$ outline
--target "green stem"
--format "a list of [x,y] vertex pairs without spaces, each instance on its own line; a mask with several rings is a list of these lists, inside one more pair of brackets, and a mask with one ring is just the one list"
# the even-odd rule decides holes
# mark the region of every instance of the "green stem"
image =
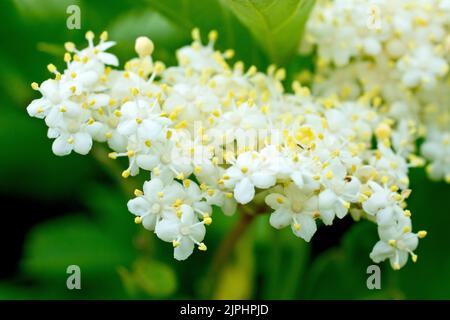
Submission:
[[240,216],[237,222],[221,243],[214,256],[207,277],[207,296],[211,296],[215,289],[215,284],[217,284],[217,278],[221,273],[236,245],[242,236],[249,227],[256,216],[264,212],[260,210],[253,210],[244,206],[240,206]]

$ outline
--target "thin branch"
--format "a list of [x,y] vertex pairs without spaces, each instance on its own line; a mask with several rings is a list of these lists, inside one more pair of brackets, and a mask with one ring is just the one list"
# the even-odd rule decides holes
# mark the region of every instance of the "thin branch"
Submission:
[[224,267],[227,263],[236,245],[249,227],[254,219],[259,215],[264,213],[263,208],[261,207],[254,210],[245,206],[240,206],[238,210],[240,215],[239,219],[221,243],[214,257],[206,279],[207,279],[207,290],[208,296],[211,296],[214,291],[217,278],[221,273]]

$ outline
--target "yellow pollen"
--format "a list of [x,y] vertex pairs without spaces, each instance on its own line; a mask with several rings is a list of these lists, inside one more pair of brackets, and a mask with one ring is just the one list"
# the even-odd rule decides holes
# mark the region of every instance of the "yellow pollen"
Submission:
[[200,30],[198,28],[194,28],[191,32],[191,35],[194,41],[199,41],[200,39]]
[[399,189],[400,188],[396,185],[392,185],[390,188],[391,191],[393,192],[397,192]]
[[72,52],[75,48],[75,44],[72,42],[66,42],[64,45],[65,49],[70,52]]
[[215,42],[217,40],[218,36],[218,32],[215,30],[211,30],[208,35],[209,42],[210,41]]
[[232,49],[229,49],[224,52],[224,56],[226,59],[230,59],[234,57],[235,53],[236,52]]
[[176,177],[176,179],[180,180],[184,180],[185,178],[184,174],[183,173],[179,173]]
[[108,33],[107,31],[103,31],[100,36],[101,41],[103,41],[103,42],[108,40]]
[[70,53],[66,52],[64,55],[64,60],[66,63],[70,62],[72,57],[71,57]]
[[131,90],[131,94],[134,96],[137,96],[139,93],[139,89],[135,87],[134,87],[129,90]]
[[92,31],[87,31],[85,35],[85,38],[88,40],[93,40],[95,35],[94,34]]
[[52,73],[55,73],[57,70],[55,65],[53,64],[48,64],[47,67],[48,71]]
[[207,247],[203,242],[199,244],[198,249],[201,251],[206,251],[207,249]]
[[112,152],[108,154],[108,157],[112,159],[117,159],[118,154],[116,152]]
[[129,169],[126,169],[128,170],[124,170],[122,173],[122,177],[124,178],[128,178],[129,177],[131,173]]
[[172,243],[173,247],[175,248],[179,246],[180,244],[180,242],[176,240],[173,240]]
[[142,218],[140,216],[136,216],[134,220],[135,224],[139,224],[142,223]]
[[206,225],[210,225],[212,223],[212,219],[209,215],[205,215],[204,219],[203,220],[204,224]]
[[427,235],[427,231],[421,230],[423,231],[419,231],[418,233],[418,237],[421,238],[421,239],[426,237]]

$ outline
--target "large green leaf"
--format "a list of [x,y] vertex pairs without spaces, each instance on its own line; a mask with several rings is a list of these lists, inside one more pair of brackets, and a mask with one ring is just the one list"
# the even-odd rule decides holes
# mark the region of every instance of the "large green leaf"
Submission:
[[404,293],[404,297],[408,299],[450,299],[450,261],[449,248],[450,244],[448,227],[450,224],[450,202],[448,198],[450,194],[450,185],[443,182],[430,182],[423,169],[413,169],[411,176],[411,188],[413,192],[408,202],[409,207],[412,213],[412,218],[414,231],[424,230],[428,230],[428,236],[424,239],[420,240],[419,248],[415,251],[419,258],[416,264],[409,262],[406,267],[398,271],[391,270],[392,277],[396,277],[398,285]]
[[70,265],[78,265],[84,273],[95,274],[109,272],[115,272],[116,268],[121,265],[128,264],[134,257],[134,252],[106,233],[101,229],[101,225],[96,225],[86,218],[78,215],[64,217],[59,219],[42,224],[33,229],[29,235],[26,243],[23,263],[22,268],[25,273],[42,278],[51,278],[65,276],[66,268]]
[[219,36],[217,47],[222,50],[232,48],[236,50],[236,58],[242,60],[247,63],[256,65],[258,67],[267,67],[267,57],[261,50],[259,45],[253,38],[250,32],[241,23],[222,0],[146,0],[151,8],[167,18],[172,24],[178,27],[179,33],[183,38],[185,44],[188,44],[191,30],[195,27],[199,28],[204,39],[210,30],[218,30]]
[[239,19],[253,34],[269,55],[272,60],[277,63],[284,63],[297,49],[299,45],[306,21],[314,4],[314,0],[285,0],[281,1],[273,0],[226,0],[225,2]]
[[129,58],[136,54],[132,50],[136,38],[140,36],[147,36],[151,38],[155,45],[154,57],[165,62],[167,64],[174,64],[175,60],[175,50],[179,47],[186,44],[186,39],[180,27],[164,16],[153,10],[147,8],[143,10],[131,10],[124,13],[117,17],[107,28],[111,36],[117,43],[114,51],[120,56],[125,56]]
[[386,265],[380,265],[381,269],[381,290],[369,290],[367,286],[367,279],[371,274],[367,274],[367,267],[374,264],[369,258],[369,254],[374,244],[377,240],[376,225],[367,221],[363,221],[354,225],[345,235],[342,242],[339,246],[329,249],[316,258],[310,266],[302,284],[299,297],[309,299],[351,299],[400,298],[401,296],[393,286],[385,271],[389,267]]

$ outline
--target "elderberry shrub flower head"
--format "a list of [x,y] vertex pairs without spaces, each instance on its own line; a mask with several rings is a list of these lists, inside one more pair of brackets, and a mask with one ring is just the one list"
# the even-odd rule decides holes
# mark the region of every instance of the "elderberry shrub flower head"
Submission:
[[94,35],[88,31],[89,48],[79,50],[71,43],[66,44],[66,70],[61,73],[52,65],[48,65],[55,78],[31,86],[42,94],[42,98],[32,101],[27,110],[31,116],[44,119],[48,127],[48,137],[54,139],[53,152],[57,155],[66,155],[73,152],[88,154],[94,141],[106,143],[111,150],[110,158],[124,157],[129,161],[121,176],[125,178],[142,173],[150,178],[128,203],[128,209],[135,217],[135,222],[155,233],[157,237],[173,245],[175,259],[183,260],[190,256],[196,247],[202,251],[208,250],[204,240],[207,228],[212,223],[213,206],[219,207],[224,214],[232,215],[244,205],[246,210],[270,212],[270,224],[277,229],[289,227],[295,236],[310,242],[319,224],[330,225],[350,214],[355,220],[369,219],[377,225],[380,239],[369,256],[376,262],[388,259],[395,270],[401,268],[411,256],[414,263],[418,257],[413,253],[426,231],[412,232],[411,212],[406,209],[405,201],[411,192],[408,188],[408,161],[403,153],[393,149],[392,120],[381,113],[366,100],[340,102],[315,98],[306,87],[294,81],[292,93],[286,93],[281,83],[286,72],[271,65],[265,73],[252,66],[246,69],[241,61],[231,65],[226,61],[234,55],[232,50],[221,52],[214,49],[217,33],[212,30],[207,44],[203,44],[198,29],[193,29],[193,43],[176,51],[178,65],[167,68],[163,63],[152,59],[154,47],[150,39],[141,37],[136,40],[137,57],[127,62],[123,70],[110,67],[119,65],[117,59],[104,51],[113,45],[103,33],[98,44],[94,45]]
[[336,96],[345,100],[363,99],[371,101],[378,110],[396,122],[394,126],[392,141],[396,151],[410,157],[410,161],[416,164],[424,164],[423,159],[414,157],[415,139],[422,137],[426,140],[421,147],[422,155],[429,160],[427,171],[430,177],[436,180],[443,179],[450,184],[450,74],[449,70],[450,56],[450,0],[378,0],[370,3],[362,0],[319,0],[308,22],[304,49],[314,46],[317,50],[316,72],[312,80],[314,94],[326,97]]

